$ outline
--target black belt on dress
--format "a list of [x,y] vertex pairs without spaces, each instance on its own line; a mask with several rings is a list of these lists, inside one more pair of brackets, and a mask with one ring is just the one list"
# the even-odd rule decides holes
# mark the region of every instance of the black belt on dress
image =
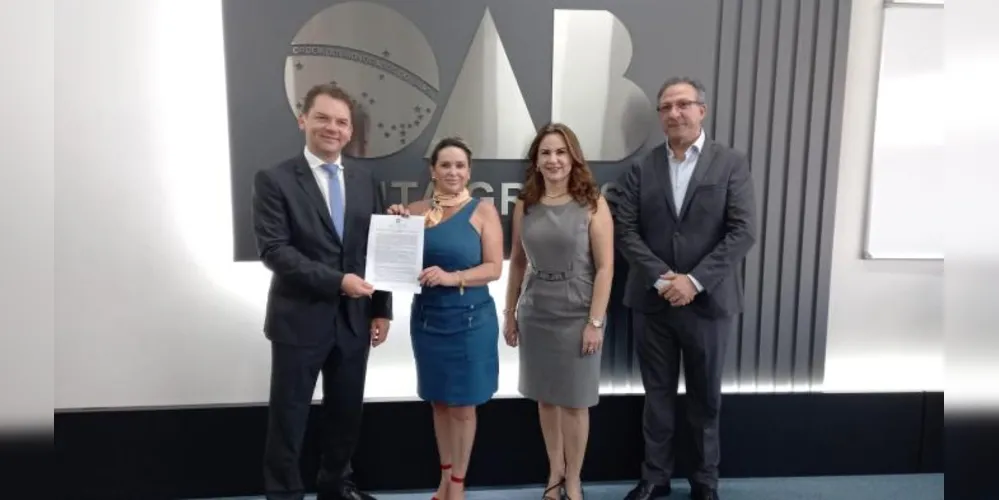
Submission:
[[530,271],[532,275],[544,281],[565,281],[573,277],[570,272],[564,271],[555,272],[538,270],[531,268]]

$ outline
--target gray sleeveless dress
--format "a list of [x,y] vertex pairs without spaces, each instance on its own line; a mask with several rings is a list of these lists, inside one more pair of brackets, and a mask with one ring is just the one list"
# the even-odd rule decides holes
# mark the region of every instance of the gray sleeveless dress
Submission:
[[574,201],[553,206],[538,203],[530,207],[522,220],[521,237],[528,263],[517,309],[517,318],[520,335],[519,360],[519,391],[525,398],[569,408],[587,408],[597,404],[599,399],[600,351],[590,355],[582,355],[583,331],[588,321],[595,273],[589,238],[589,208]]

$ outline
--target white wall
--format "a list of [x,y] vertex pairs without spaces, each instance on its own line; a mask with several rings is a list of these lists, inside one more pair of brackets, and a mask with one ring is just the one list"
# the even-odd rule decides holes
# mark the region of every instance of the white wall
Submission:
[[[999,131],[999,94],[995,90],[999,85],[999,35],[994,22],[999,18],[999,2],[992,0],[951,2],[945,17],[947,76],[952,87],[959,87],[964,94],[974,97],[973,105],[962,106],[947,114],[947,137],[950,159],[945,190],[948,211],[953,215],[947,228],[946,298],[947,372],[946,416],[948,425],[965,426],[969,420],[994,427],[999,419],[999,363],[999,311],[996,288],[999,278],[999,223],[994,214],[999,213],[996,189],[999,184],[999,169],[992,157]],[[978,444],[988,446],[992,442],[985,440]]]
[[[220,4],[203,0],[66,0],[57,5],[55,29],[55,240],[56,294],[55,405],[56,409],[261,403],[267,400],[270,350],[261,330],[268,275],[259,263],[232,263],[226,106]],[[940,357],[940,267],[934,263],[866,262],[859,260],[875,69],[879,13],[878,0],[855,0],[847,98],[833,270],[827,390],[883,390],[936,387],[935,366]],[[415,398],[414,371],[407,329],[407,300],[400,296],[389,342],[372,352],[367,399]],[[500,397],[516,394],[516,351],[501,345]],[[503,308],[504,280],[492,287],[499,308]]]
[[0,66],[3,76],[0,80],[0,185],[5,190],[0,199],[0,230],[2,235],[0,281],[0,441],[7,446],[12,435],[23,437],[25,432],[51,434],[52,383],[54,314],[53,214],[53,155],[51,144],[53,133],[53,42],[52,1],[28,2],[5,2],[0,17]]
[[832,269],[826,369],[823,391],[875,391],[944,390],[943,278],[944,263],[940,261],[887,261],[862,259],[867,187],[871,155],[878,70],[880,59],[880,37],[883,14],[882,0],[853,0],[840,162]]

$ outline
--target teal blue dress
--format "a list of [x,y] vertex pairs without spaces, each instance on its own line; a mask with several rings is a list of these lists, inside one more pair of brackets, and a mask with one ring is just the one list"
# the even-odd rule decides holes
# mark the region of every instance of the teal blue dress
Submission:
[[[499,326],[495,303],[487,286],[465,286],[463,295],[458,287],[423,287],[420,294],[414,296],[410,322],[411,340],[417,368],[418,395],[422,400],[454,406],[473,406],[488,402],[497,391],[499,370],[498,348]],[[471,224],[470,218],[480,200],[474,198],[455,214],[435,226],[425,230],[423,269],[436,265],[447,272],[471,269],[482,263],[481,241],[479,233]]]

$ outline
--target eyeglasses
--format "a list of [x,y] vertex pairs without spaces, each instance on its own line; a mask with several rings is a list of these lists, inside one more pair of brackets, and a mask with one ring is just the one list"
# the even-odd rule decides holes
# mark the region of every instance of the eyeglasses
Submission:
[[675,108],[681,111],[685,111],[694,105],[703,105],[703,103],[699,101],[692,101],[685,100],[681,101],[677,101],[676,103],[672,103],[662,104],[657,107],[657,111],[661,113],[667,113],[671,111]]

